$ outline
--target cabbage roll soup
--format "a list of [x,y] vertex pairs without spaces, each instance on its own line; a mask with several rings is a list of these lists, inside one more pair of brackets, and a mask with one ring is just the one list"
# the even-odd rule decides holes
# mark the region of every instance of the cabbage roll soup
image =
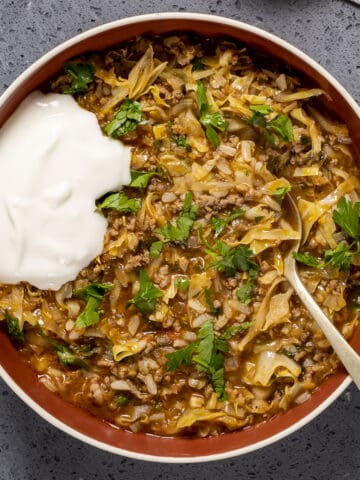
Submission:
[[101,253],[57,289],[40,289],[22,278],[13,283],[0,279],[0,323],[44,386],[66,400],[123,429],[166,436],[213,436],[263,422],[309,399],[315,389],[341,366],[336,356],[283,275],[283,259],[290,241],[300,237],[286,209],[286,196],[289,192],[298,203],[303,223],[303,244],[296,258],[302,280],[323,310],[348,340],[357,326],[360,296],[359,175],[347,127],[328,114],[320,100],[327,93],[308,84],[283,65],[279,67],[232,39],[210,38],[183,34],[149,38],[139,38],[108,50],[82,56],[66,64],[63,70],[44,87],[42,93],[70,97],[81,110],[92,112],[102,136],[131,151],[128,181],[123,188],[112,189],[94,200],[91,210],[108,225]]

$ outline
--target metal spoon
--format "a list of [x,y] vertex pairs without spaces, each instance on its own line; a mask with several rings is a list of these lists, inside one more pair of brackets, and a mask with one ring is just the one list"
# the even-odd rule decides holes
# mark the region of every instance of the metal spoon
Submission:
[[300,234],[300,239],[292,242],[291,248],[289,250],[284,259],[284,275],[293,287],[302,302],[312,317],[320,328],[356,385],[360,390],[360,357],[353,349],[323,312],[306,288],[302,282],[298,274],[295,260],[292,253],[297,252],[301,244],[302,230],[302,223],[299,211],[295,202],[292,197],[288,194],[284,200],[284,207],[289,209],[296,225],[295,227]]

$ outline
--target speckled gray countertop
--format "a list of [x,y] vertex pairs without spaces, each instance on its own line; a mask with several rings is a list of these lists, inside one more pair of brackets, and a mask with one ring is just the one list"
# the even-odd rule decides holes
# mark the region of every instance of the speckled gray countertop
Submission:
[[[307,480],[360,480],[360,393],[352,386],[324,413],[310,424],[283,441],[254,453],[225,461],[204,464],[184,465],[168,465],[135,461],[105,453],[71,438],[48,424],[34,413],[0,380],[0,480],[98,480],[213,479],[220,476],[225,479],[288,480],[302,479]],[[113,0],[0,0],[0,88],[1,92],[31,63],[51,48],[74,35],[97,25],[120,18],[137,14],[166,11],[188,11],[218,14],[247,22],[272,32],[296,45],[322,64],[360,101],[360,8],[341,0]]]

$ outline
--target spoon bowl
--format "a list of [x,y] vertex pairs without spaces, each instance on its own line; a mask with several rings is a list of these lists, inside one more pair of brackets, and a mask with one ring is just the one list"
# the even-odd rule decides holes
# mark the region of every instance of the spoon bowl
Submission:
[[360,357],[345,339],[325,314],[304,285],[299,276],[295,259],[293,253],[298,251],[301,245],[302,229],[302,222],[300,214],[295,201],[290,194],[287,194],[284,200],[284,206],[288,211],[293,221],[294,227],[300,234],[299,239],[291,241],[289,249],[284,259],[284,275],[292,286],[302,302],[325,336],[347,371],[358,388],[360,389]]

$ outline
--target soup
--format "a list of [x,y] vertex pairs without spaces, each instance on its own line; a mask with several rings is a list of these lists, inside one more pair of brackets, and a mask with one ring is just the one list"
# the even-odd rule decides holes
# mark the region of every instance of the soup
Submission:
[[206,437],[263,422],[308,399],[316,388],[340,366],[337,357],[283,275],[283,257],[289,241],[300,238],[286,210],[286,196],[289,192],[296,200],[303,220],[303,245],[297,258],[303,283],[346,338],[350,338],[358,322],[359,179],[347,127],[329,116],[317,99],[326,93],[305,83],[284,66],[275,67],[230,39],[180,35],[137,39],[109,50],[73,60],[43,90],[73,96],[81,107],[95,114],[104,133],[131,148],[131,183],[118,192],[112,191],[98,199],[94,208],[109,221],[102,252],[76,278],[56,291],[38,289],[27,283],[0,285],[0,317],[26,360],[39,375],[39,381],[66,400],[119,427],[133,431],[167,436],[188,435]]

